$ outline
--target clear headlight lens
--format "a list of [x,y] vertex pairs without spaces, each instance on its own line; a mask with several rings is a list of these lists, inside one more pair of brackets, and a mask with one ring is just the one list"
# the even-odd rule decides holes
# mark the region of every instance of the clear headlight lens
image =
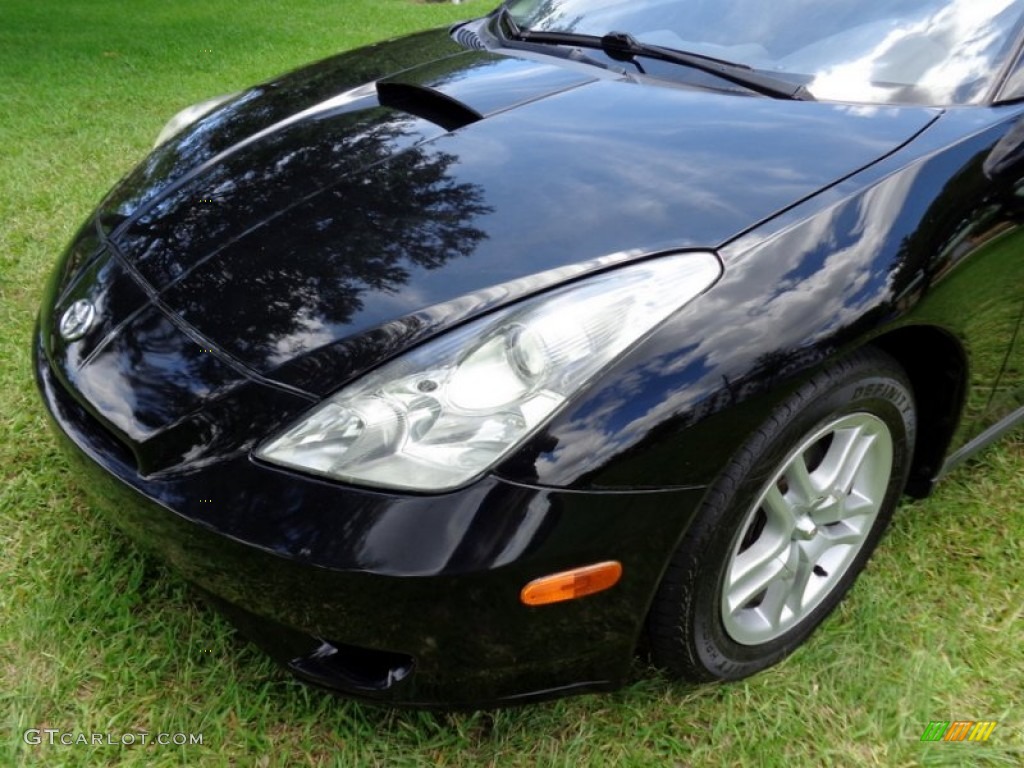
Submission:
[[153,145],[154,149],[158,147],[210,112],[239,95],[237,92],[208,99],[185,108],[173,116],[160,131]]
[[524,302],[463,326],[399,357],[336,393],[255,452],[259,459],[352,483],[396,489],[435,492],[457,488],[483,473],[518,446],[576,392],[629,347],[678,309],[708,288],[722,272],[717,256],[701,251],[664,257],[621,268]]

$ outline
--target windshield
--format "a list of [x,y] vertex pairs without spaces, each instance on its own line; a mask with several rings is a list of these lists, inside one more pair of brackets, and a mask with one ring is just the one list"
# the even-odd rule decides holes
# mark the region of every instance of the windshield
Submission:
[[800,83],[817,99],[866,103],[917,103],[941,105],[977,103],[985,98],[1015,44],[1024,8],[1024,0],[747,0],[512,0],[506,4],[515,21],[526,30],[604,35],[612,31],[628,33],[642,42],[724,59]]

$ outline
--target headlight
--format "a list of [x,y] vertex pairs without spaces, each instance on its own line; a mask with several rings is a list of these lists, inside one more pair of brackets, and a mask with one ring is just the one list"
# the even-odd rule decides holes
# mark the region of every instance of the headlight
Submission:
[[457,488],[483,473],[517,447],[571,397],[617,357],[675,311],[708,288],[722,272],[716,255],[703,252],[663,257],[611,271],[521,303],[465,325],[403,355],[339,391],[256,451],[256,456],[270,462],[348,482],[394,489],[435,492]]
[[153,146],[156,148],[213,110],[236,97],[239,93],[231,93],[202,101],[185,108],[172,117],[159,133]]

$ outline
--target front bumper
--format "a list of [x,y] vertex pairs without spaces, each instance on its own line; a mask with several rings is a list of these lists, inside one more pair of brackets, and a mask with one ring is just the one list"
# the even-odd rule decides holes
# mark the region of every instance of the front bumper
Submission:
[[[300,677],[349,695],[385,703],[453,708],[482,706],[613,687],[625,679],[652,595],[670,555],[703,495],[702,489],[625,493],[581,493],[516,485],[491,477],[457,492],[436,496],[399,495],[351,488],[262,465],[243,456],[172,476],[145,477],[132,464],[130,454],[64,387],[51,370],[37,338],[35,364],[38,386],[61,441],[92,503],[136,541],[155,552],[210,595],[244,632]],[[518,593],[527,582],[544,575],[608,559],[623,563],[624,579],[612,590],[575,601],[533,608],[521,604]]]

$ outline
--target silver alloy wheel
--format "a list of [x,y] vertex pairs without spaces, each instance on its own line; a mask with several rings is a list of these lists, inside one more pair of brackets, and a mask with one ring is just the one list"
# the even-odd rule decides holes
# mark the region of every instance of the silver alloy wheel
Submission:
[[855,413],[835,420],[806,438],[783,462],[764,487],[736,533],[722,590],[721,614],[725,630],[734,641],[743,645],[759,645],[780,637],[807,617],[840,582],[871,532],[888,487],[893,464],[893,439],[887,424],[869,413]]

